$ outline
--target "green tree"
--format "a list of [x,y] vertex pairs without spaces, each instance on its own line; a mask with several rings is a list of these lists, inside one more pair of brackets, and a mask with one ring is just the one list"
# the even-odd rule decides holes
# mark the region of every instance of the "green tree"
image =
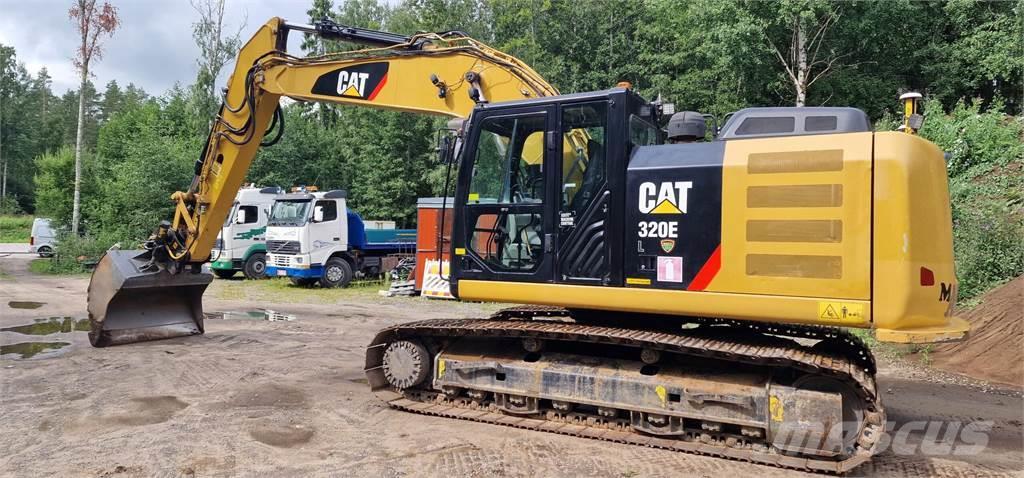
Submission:
[[[325,19],[331,19],[334,7],[332,0],[313,0],[313,4],[307,12],[308,19],[312,23]],[[301,48],[308,56],[315,56],[322,55],[328,51],[323,39],[314,34],[308,33],[304,33]]]
[[194,42],[200,49],[200,56],[196,59],[199,68],[193,89],[196,114],[203,118],[210,119],[217,113],[220,100],[217,96],[215,85],[218,75],[227,62],[236,57],[242,43],[240,36],[241,28],[233,34],[226,32],[224,22],[225,0],[190,0],[193,8],[198,15],[198,19],[192,24]]
[[929,57],[922,67],[929,80],[929,92],[949,107],[963,97],[983,97],[986,103],[996,97],[1002,97],[1009,112],[1017,115],[1021,112],[1024,87],[1024,0],[1004,1],[953,0],[943,3],[935,18],[943,19],[940,40],[930,44],[928,48]]
[[63,121],[60,99],[52,93],[52,81],[47,69],[43,67],[32,81],[28,94],[31,100],[32,106],[30,110],[35,113],[36,122],[33,129],[35,143],[32,158],[43,153],[55,151],[65,144],[64,140]]
[[11,170],[11,163],[22,151],[26,138],[21,105],[21,99],[24,97],[28,75],[23,65],[17,64],[15,48],[0,45],[0,211],[14,208],[9,202],[14,203],[13,196],[8,197],[8,183]]
[[39,137],[43,131],[36,99],[36,84],[23,65],[17,62],[16,52],[13,48],[0,45],[0,212],[11,212],[31,209],[33,192],[32,185],[32,178],[34,167],[32,160],[37,152]]
[[100,122],[107,120],[123,108],[124,101],[124,95],[120,88],[117,84],[116,80],[111,80],[107,85],[99,106]]
[[248,175],[248,180],[262,186],[276,185],[287,188],[296,185],[313,185],[326,189],[348,187],[351,177],[345,164],[340,164],[340,149],[344,140],[337,129],[325,128],[319,121],[310,117],[315,114],[298,103],[284,107],[286,132],[280,142],[273,147],[261,149],[253,163]]
[[747,106],[774,105],[781,99],[771,94],[769,86],[777,83],[778,73],[776,62],[764,41],[761,21],[738,2],[724,2],[701,0],[681,4],[667,0],[653,2],[651,16],[660,21],[645,23],[639,27],[642,38],[636,61],[642,65],[649,83],[645,89],[651,97],[661,93],[680,108],[712,113],[720,116]]
[[[648,4],[624,0],[598,0],[590,2],[575,2],[527,0],[488,0],[488,12],[480,18],[493,18],[495,46],[526,61],[552,84],[565,93],[606,89],[614,86],[620,81],[628,81],[641,89],[650,86],[648,78],[636,62],[636,54],[641,48],[641,27],[649,22],[651,8]],[[487,38],[485,30],[480,37]]]
[[170,217],[174,206],[169,199],[170,192],[182,189],[187,186],[193,174],[192,165],[201,147],[199,136],[183,134],[180,126],[173,123],[180,118],[169,114],[168,105],[175,102],[174,98],[161,101],[150,100],[138,105],[131,105],[115,115],[102,126],[98,140],[95,176],[103,178],[87,202],[90,227],[119,238],[141,239],[148,235],[159,221]]
[[[65,146],[54,151],[45,153],[35,158],[35,165],[36,173],[34,177],[35,198],[36,204],[35,208],[37,215],[51,218],[58,224],[62,226],[70,226],[72,220],[73,206],[73,192],[68,186],[73,183],[75,175],[74,164],[75,157],[73,147]],[[82,191],[86,197],[91,197],[95,190],[95,186],[93,170],[95,166],[88,156],[85,163],[83,187]]]

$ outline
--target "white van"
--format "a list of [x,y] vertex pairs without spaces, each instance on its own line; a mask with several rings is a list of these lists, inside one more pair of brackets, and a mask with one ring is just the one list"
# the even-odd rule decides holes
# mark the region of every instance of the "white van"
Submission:
[[51,226],[51,220],[44,218],[35,218],[32,225],[31,234],[29,241],[29,249],[30,253],[37,253],[42,257],[51,257],[54,253],[55,247],[56,235]]

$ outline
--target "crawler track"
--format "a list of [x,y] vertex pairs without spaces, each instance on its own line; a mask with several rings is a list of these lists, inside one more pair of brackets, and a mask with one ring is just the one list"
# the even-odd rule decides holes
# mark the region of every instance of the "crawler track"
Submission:
[[[526,307],[505,310],[488,319],[437,319],[404,324],[380,331],[368,349],[366,369],[370,382],[378,396],[395,408],[418,413],[462,419],[728,458],[808,471],[844,473],[869,460],[884,429],[885,415],[877,395],[873,372],[865,360],[871,354],[857,348],[860,342],[835,329],[801,328],[798,337],[838,341],[846,346],[821,351],[769,334],[765,331],[726,324],[711,331],[699,329],[677,332],[584,325],[566,321],[543,320],[523,320],[529,317],[552,317],[566,314],[558,309]],[[690,433],[672,438],[643,434],[632,429],[628,422],[577,413],[560,413],[549,408],[534,416],[517,416],[504,413],[489,399],[454,398],[429,388],[429,381],[418,388],[397,391],[383,382],[379,375],[381,349],[393,340],[414,339],[434,342],[466,337],[477,338],[508,338],[600,344],[651,349],[672,353],[824,375],[850,385],[866,406],[863,426],[851,452],[838,459],[780,453],[767,443],[739,440],[712,433]]]

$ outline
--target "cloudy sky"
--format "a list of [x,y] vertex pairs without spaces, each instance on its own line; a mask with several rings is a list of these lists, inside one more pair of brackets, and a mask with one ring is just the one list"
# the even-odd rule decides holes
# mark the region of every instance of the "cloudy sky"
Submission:
[[[198,15],[187,0],[108,0],[118,8],[122,25],[111,38],[105,40],[103,58],[92,68],[94,75],[93,81],[100,89],[112,79],[123,86],[132,83],[142,87],[149,94],[160,95],[178,82],[185,86],[194,80],[197,71],[196,60],[198,49],[191,38],[192,26]],[[71,60],[78,43],[74,25],[69,21],[67,13],[73,0],[0,0],[0,44],[14,46],[19,61],[33,74],[45,66],[53,79],[54,93],[61,94],[68,89],[77,89],[78,79]],[[243,41],[271,17],[276,16],[295,22],[307,22],[306,11],[312,2],[308,0],[227,0],[226,19],[229,31],[234,31],[244,22]],[[297,52],[302,35],[292,34],[289,50]],[[222,85],[226,81],[222,77],[218,84]]]

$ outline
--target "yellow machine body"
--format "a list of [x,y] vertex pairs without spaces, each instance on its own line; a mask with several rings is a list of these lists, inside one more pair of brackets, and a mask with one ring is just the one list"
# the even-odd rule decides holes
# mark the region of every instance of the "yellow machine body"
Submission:
[[857,133],[726,141],[722,174],[722,216],[719,268],[705,288],[699,291],[659,289],[642,280],[619,287],[470,280],[460,280],[458,291],[461,299],[535,304],[614,311],[724,318],[766,322],[873,328],[879,341],[921,343],[962,339],[970,329],[965,320],[952,316],[957,288],[952,251],[951,214],[943,155],[935,145],[916,136],[893,132]]

